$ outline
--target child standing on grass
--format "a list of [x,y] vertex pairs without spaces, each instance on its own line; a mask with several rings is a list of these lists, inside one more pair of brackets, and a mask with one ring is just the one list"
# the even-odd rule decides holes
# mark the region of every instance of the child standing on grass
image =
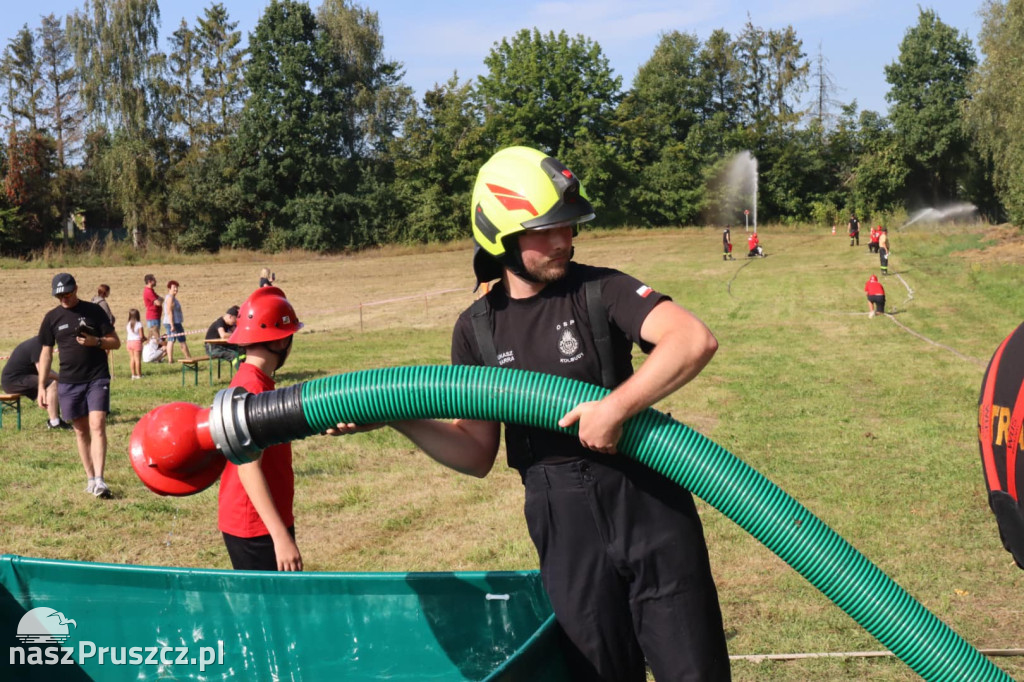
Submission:
[[[221,476],[218,501],[218,522],[233,568],[237,570],[303,571],[302,557],[295,541],[293,505],[294,477],[290,442],[267,447],[256,460],[239,465],[228,462]],[[290,352],[294,334],[303,326],[281,289],[269,286],[257,289],[240,307],[237,326],[229,338],[229,343],[242,347],[246,359],[239,367],[230,385],[254,394],[275,389],[274,372],[283,366]]]
[[140,313],[138,309],[133,308],[129,310],[129,318],[126,327],[127,341],[126,345],[129,353],[131,379],[141,379],[142,349],[142,336],[143,326],[140,319]]

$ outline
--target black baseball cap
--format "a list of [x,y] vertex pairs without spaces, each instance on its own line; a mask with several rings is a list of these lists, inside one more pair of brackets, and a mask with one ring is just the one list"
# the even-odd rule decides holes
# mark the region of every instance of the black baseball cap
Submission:
[[237,306],[231,306],[231,307],[227,309],[226,314],[235,316],[237,317],[239,313],[239,307]]
[[77,285],[73,276],[68,273],[60,273],[55,275],[52,281],[52,295],[57,296],[63,294],[69,293],[75,289]]

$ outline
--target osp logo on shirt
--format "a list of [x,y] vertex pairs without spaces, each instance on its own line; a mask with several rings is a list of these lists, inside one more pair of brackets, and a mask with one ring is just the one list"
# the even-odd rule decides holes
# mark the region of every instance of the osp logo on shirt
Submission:
[[559,352],[565,357],[559,358],[562,364],[572,363],[582,358],[583,354],[580,341],[574,332],[575,326],[575,320],[569,320],[556,325],[556,332],[560,332],[558,343]]

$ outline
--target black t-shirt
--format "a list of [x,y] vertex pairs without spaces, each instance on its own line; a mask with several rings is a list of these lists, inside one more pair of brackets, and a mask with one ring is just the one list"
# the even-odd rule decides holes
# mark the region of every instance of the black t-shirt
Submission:
[[859,222],[856,218],[852,218],[849,222],[849,230],[851,234],[855,233],[859,233]]
[[5,384],[19,378],[30,376],[38,376],[38,363],[42,348],[38,337],[33,337],[20,343],[12,352],[3,369],[0,381]]
[[77,384],[110,377],[106,352],[99,347],[88,347],[78,344],[76,338],[79,325],[83,321],[99,332],[100,337],[110,334],[114,330],[104,310],[97,305],[90,302],[80,300],[75,306],[67,309],[59,306],[48,312],[44,318],[40,327],[38,338],[42,346],[57,346],[59,353],[59,375],[61,384]]
[[[592,279],[601,280],[601,297],[608,311],[617,385],[632,375],[632,345],[637,342],[645,353],[652,348],[641,340],[640,331],[644,320],[657,304],[671,298],[655,291],[634,278],[615,270],[572,263],[565,278],[549,284],[537,295],[527,299],[509,299],[502,286],[496,286],[487,296],[492,310],[491,319],[499,366],[545,373],[597,384],[601,383],[600,368],[589,318],[584,283]],[[576,436],[506,423],[506,444],[510,467],[524,469],[534,460],[567,461],[581,457],[600,458],[600,454],[583,447]],[[453,333],[451,362],[455,365],[484,365],[472,326],[471,313],[467,309],[458,319]]]
[[229,336],[231,332],[233,332],[235,327],[229,325],[224,321],[223,317],[219,317],[209,328],[205,337],[206,340],[216,340],[221,338],[219,331],[221,329],[225,329]]

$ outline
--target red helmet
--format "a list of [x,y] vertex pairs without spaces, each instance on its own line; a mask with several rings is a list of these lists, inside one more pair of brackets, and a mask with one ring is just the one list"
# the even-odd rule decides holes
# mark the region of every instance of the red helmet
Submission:
[[280,288],[270,286],[258,289],[252,293],[239,310],[236,328],[229,338],[229,343],[242,346],[273,341],[291,336],[304,326],[298,321],[295,311]]

